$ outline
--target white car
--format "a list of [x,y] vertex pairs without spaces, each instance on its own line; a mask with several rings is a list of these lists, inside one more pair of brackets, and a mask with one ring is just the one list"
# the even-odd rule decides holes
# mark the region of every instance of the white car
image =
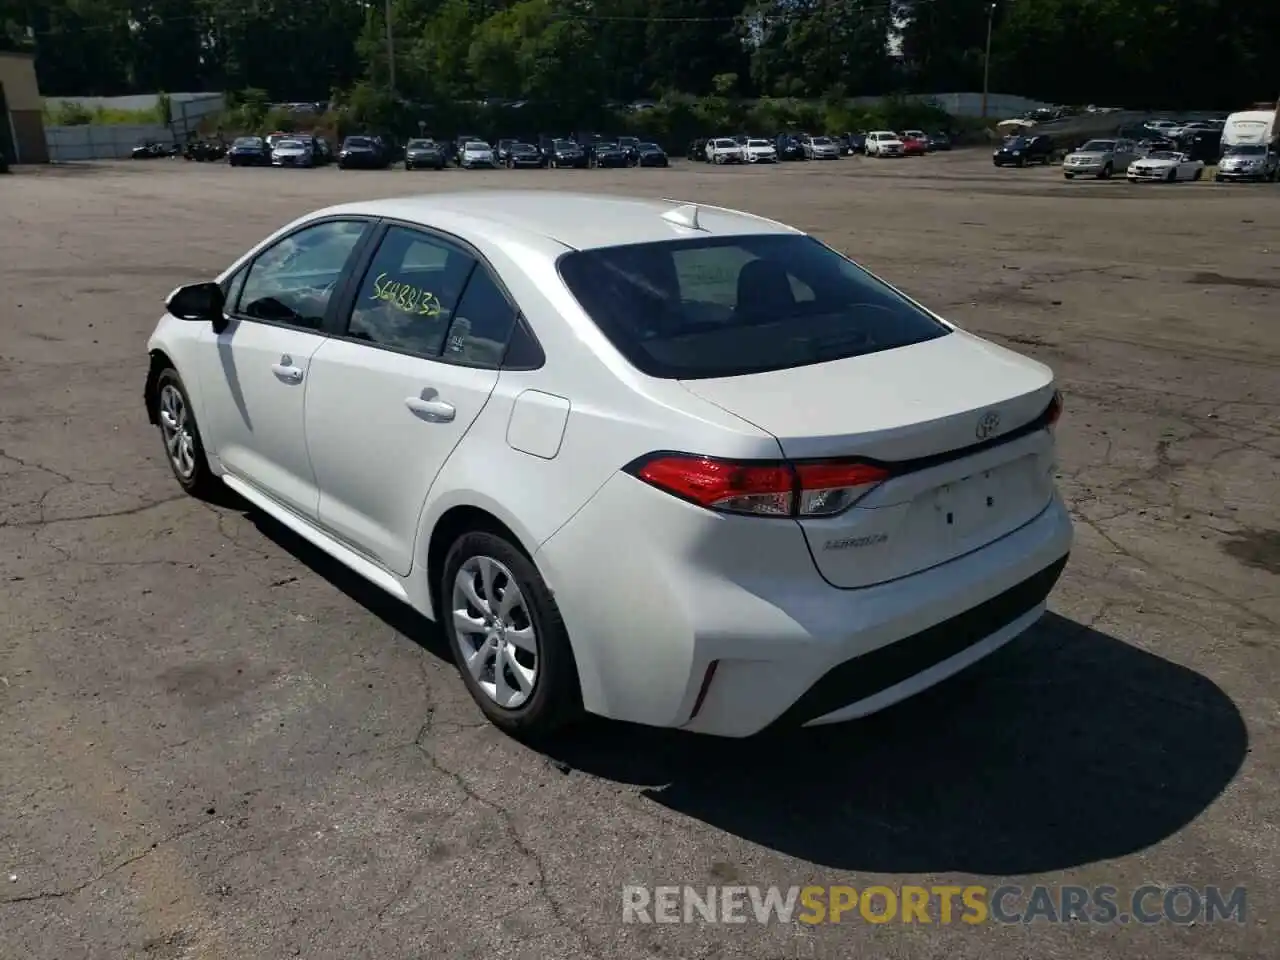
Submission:
[[745,148],[747,163],[774,163],[778,161],[776,146],[771,140],[752,138],[747,141]]
[[1130,182],[1149,181],[1159,181],[1174,182],[1184,180],[1201,180],[1205,166],[1203,161],[1191,158],[1180,152],[1162,150],[1151,152],[1129,164],[1125,175]]
[[311,145],[301,140],[295,139],[284,139],[278,141],[272,149],[271,160],[273,166],[285,166],[308,167],[314,166],[314,157]]
[[486,191],[351,203],[317,211],[285,226],[240,257],[215,280],[176,288],[150,339],[145,401],[179,484],[194,495],[215,495],[224,485],[369,581],[441,624],[471,695],[494,723],[513,734],[545,734],[585,711],[634,722],[741,738],[770,726],[827,723],[868,714],[930,686],[1003,646],[1037,621],[1068,557],[1073,526],[1055,487],[1055,426],[1062,404],[1050,369],[956,328],[809,235],[756,215],[689,203],[543,191]]
[[479,141],[469,141],[464,143],[459,156],[459,166],[464,169],[485,168],[496,168],[497,163],[493,149],[489,144]]
[[892,156],[905,156],[905,145],[896,132],[890,131],[871,131],[867,136],[865,150],[867,156],[883,157]]
[[706,155],[708,160],[715,164],[738,163],[745,162],[747,156],[746,149],[743,145],[730,138],[717,138],[709,141],[706,147]]

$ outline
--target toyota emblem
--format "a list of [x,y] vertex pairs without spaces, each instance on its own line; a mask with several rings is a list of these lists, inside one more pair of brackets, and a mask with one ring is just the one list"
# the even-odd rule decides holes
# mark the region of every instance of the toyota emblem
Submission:
[[998,412],[994,410],[989,410],[982,415],[977,424],[975,432],[976,436],[979,440],[985,440],[996,434],[1000,424],[1000,416]]

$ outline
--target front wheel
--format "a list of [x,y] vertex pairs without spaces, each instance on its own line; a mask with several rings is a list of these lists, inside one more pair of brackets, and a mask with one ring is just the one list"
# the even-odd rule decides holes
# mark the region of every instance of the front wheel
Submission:
[[1100,174],[1100,179],[1108,180],[1112,177],[1113,171],[1111,164],[1106,164]]
[[201,499],[209,499],[220,491],[221,483],[211,472],[192,406],[180,376],[173,367],[165,367],[155,380],[154,417],[160,432],[167,461],[176,479],[186,492]]
[[1169,172],[1165,180],[1169,183],[1175,183],[1177,180],[1177,169],[1169,170]]
[[576,667],[567,632],[552,594],[529,557],[501,536],[487,531],[472,531],[461,536],[448,551],[441,571],[439,615],[467,690],[490,721],[513,737],[532,738],[551,734],[579,716],[582,710]]

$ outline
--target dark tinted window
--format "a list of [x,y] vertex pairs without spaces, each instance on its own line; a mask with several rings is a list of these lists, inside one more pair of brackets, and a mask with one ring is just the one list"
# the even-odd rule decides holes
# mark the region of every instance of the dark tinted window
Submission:
[[380,345],[433,357],[439,355],[458,299],[475,261],[467,254],[435,236],[393,226],[388,230],[363,279],[356,298],[347,335]]
[[645,374],[667,378],[699,378],[738,375],[817,363],[904,346],[945,335],[949,329],[846,259],[809,236],[763,235],[663,242],[572,252],[558,261],[561,277],[590,317],[628,360]]
[[350,137],[345,140],[345,145],[349,147],[355,147],[368,148],[374,146],[374,141],[368,138],[362,137]]
[[329,301],[366,226],[363,221],[327,221],[300,230],[282,239],[258,255],[249,269],[240,298],[237,313],[250,318],[290,324],[310,329],[319,329],[327,312]]
[[516,316],[516,311],[484,267],[477,267],[473,272],[461,299],[458,303],[445,345],[444,356],[456,362],[493,367],[500,365]]

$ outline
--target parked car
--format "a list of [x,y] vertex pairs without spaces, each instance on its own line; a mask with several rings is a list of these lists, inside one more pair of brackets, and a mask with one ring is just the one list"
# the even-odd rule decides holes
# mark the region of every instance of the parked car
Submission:
[[630,165],[626,153],[616,142],[601,142],[595,144],[592,159],[592,166],[599,168],[624,168]]
[[425,169],[443,170],[447,163],[443,148],[432,139],[428,138],[414,138],[407,141],[405,148],[404,169],[408,171],[416,169]]
[[952,150],[952,142],[950,137],[946,132],[938,131],[928,135],[927,140],[927,149],[931,152],[946,152]]
[[470,140],[462,143],[458,164],[461,169],[493,169],[498,165],[492,147],[486,142],[478,140]]
[[686,159],[697,162],[704,162],[708,160],[707,151],[707,147],[709,140],[705,138],[698,138],[689,142],[686,154]]
[[1041,163],[1047,165],[1051,162],[1053,154],[1053,141],[1048,135],[1015,135],[1005,139],[993,153],[993,164],[998,167],[1005,166],[1024,167],[1033,163]]
[[333,150],[328,140],[322,136],[314,135],[309,139],[312,145],[313,163],[317,166],[325,166],[333,163],[335,158]]
[[776,163],[778,159],[776,145],[771,140],[760,138],[749,138],[744,146],[747,163]]
[[643,142],[637,145],[637,167],[660,167],[665,168],[669,166],[668,156],[657,143]]
[[553,169],[567,168],[584,169],[589,166],[589,159],[587,151],[576,141],[568,139],[558,139],[553,141],[549,158],[547,164]]
[[905,146],[897,133],[892,131],[873,131],[868,134],[865,147],[867,156],[872,157],[904,157]]
[[1204,165],[1202,161],[1192,159],[1183,153],[1174,151],[1155,151],[1132,162],[1127,169],[1126,176],[1130,182],[1153,181],[1175,182],[1185,180],[1199,180],[1203,177]]
[[391,164],[390,158],[381,142],[370,136],[358,135],[345,137],[338,154],[338,165],[340,170],[357,169],[387,169]]
[[1207,165],[1213,165],[1218,163],[1223,153],[1222,142],[1223,135],[1221,130],[1208,129],[1197,129],[1189,132],[1179,139],[1180,150],[1192,158],[1202,160]]
[[282,140],[290,138],[293,134],[282,131],[274,131],[266,136],[265,138],[269,151],[274,149],[275,145]]
[[510,169],[541,168],[545,165],[539,151],[531,144],[516,141],[508,145],[505,165]]
[[175,144],[164,144],[152,139],[147,139],[141,141],[131,149],[131,158],[144,160],[148,159],[167,158],[175,156],[181,151]]
[[840,149],[832,138],[825,136],[809,136],[801,140],[806,159],[811,160],[835,160],[840,156]]
[[271,162],[270,151],[264,138],[253,136],[237,138],[231,145],[227,154],[228,163],[232,166],[269,166]]
[[309,168],[314,166],[313,151],[312,144],[307,140],[290,138],[279,140],[271,151],[271,165],[277,167],[288,167]]
[[806,159],[803,145],[797,135],[789,133],[781,133],[776,136],[775,145],[778,161],[800,161]]
[[624,152],[627,158],[629,165],[635,166],[638,162],[640,141],[639,138],[632,136],[622,136],[617,138],[617,144]]
[[1221,159],[1214,177],[1215,181],[1277,181],[1280,168],[1280,156],[1275,148],[1262,144],[1235,144],[1227,147]]
[[1116,171],[1125,171],[1137,155],[1136,143],[1127,139],[1093,139],[1082,144],[1078,149],[1067,154],[1063,161],[1063,174],[1065,179],[1072,179],[1078,176],[1088,176],[1100,179],[1110,179]]
[[495,155],[496,159],[500,165],[505,165],[508,158],[510,146],[518,141],[513,138],[506,138],[498,140],[495,146]]
[[468,692],[495,726],[525,737],[549,736],[586,710],[630,722],[740,738],[779,725],[828,724],[880,709],[944,680],[1007,643],[1038,621],[1072,547],[1072,518],[1054,486],[1055,428],[1062,406],[1050,368],[949,325],[829,247],[797,230],[732,210],[655,200],[507,189],[350,203],[305,215],[239,255],[217,278],[176,288],[146,345],[145,408],[177,485],[195,496],[230,490],[372,584],[438,622]]
[[458,134],[454,139],[454,146],[452,160],[456,165],[461,166],[462,154],[463,149],[466,143],[471,142],[487,142],[481,137],[475,134]]
[[731,138],[715,138],[707,143],[707,157],[710,162],[717,165],[746,163],[746,153],[744,148]]
[[838,147],[842,156],[862,155],[865,151],[866,133],[859,133],[845,133],[835,138]]
[[929,139],[927,134],[920,130],[908,130],[900,133],[899,138],[903,144],[903,153],[907,156],[922,156],[928,153],[929,147]]
[[206,139],[198,139],[187,143],[183,151],[183,158],[189,161],[204,162],[215,162],[226,158],[228,151],[227,145],[220,140]]

